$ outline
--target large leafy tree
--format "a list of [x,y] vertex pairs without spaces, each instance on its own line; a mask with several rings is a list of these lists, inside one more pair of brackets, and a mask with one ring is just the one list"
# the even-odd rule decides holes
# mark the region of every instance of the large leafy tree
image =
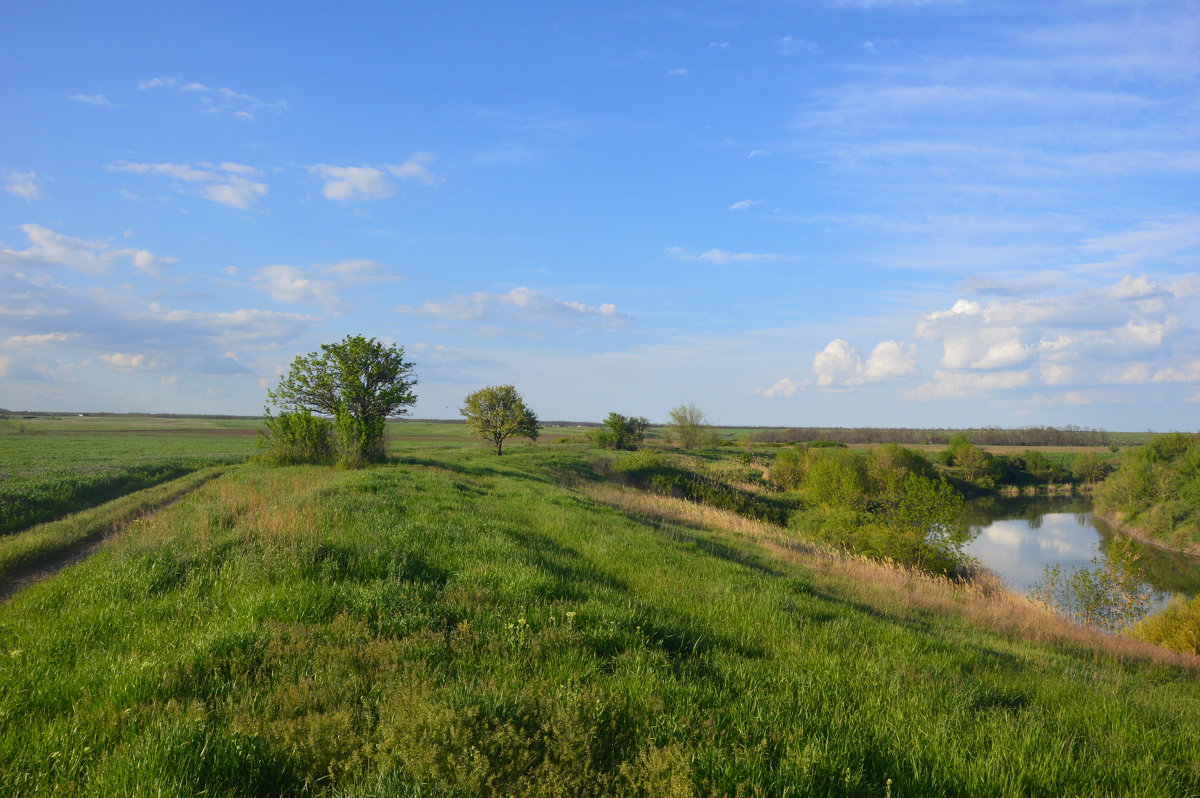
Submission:
[[417,384],[412,363],[406,360],[403,348],[354,334],[336,343],[322,345],[320,351],[296,357],[276,388],[268,393],[268,402],[286,413],[305,412],[334,416],[339,453],[343,460],[350,463],[382,459],[384,452],[384,425],[388,417],[403,415],[416,400],[413,389]]
[[526,406],[522,398],[513,385],[487,386],[469,394],[464,400],[464,405],[460,410],[469,429],[477,436],[496,445],[496,455],[502,455],[503,442],[511,437],[520,436],[534,440],[538,437],[539,423],[536,414]]

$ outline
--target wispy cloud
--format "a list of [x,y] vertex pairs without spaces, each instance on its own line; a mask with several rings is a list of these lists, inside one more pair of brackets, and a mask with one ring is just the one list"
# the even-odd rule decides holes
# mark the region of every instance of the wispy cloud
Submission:
[[45,269],[62,266],[87,275],[96,276],[107,274],[118,260],[127,259],[134,268],[152,276],[158,276],[162,266],[176,263],[176,258],[156,256],[145,250],[126,248],[114,248],[109,241],[91,241],[57,233],[50,229],[36,224],[27,224],[19,227],[27,237],[29,245],[25,250],[0,249],[0,268],[7,266],[12,269]]
[[729,206],[729,210],[745,210],[761,203],[761,200],[746,199],[734,203]]
[[144,353],[118,353],[98,355],[98,360],[108,365],[121,370],[161,370],[167,366],[164,360],[158,359]]
[[184,82],[174,77],[155,77],[138,82],[138,90],[174,89],[181,93],[198,97],[203,111],[217,116],[228,115],[244,121],[253,121],[257,112],[264,111],[274,113],[283,113],[288,107],[286,100],[266,101],[247,93],[224,87],[212,87],[197,81]]
[[64,343],[74,337],[74,334],[54,332],[56,333],[20,335],[11,336],[4,340],[1,346],[6,349],[27,349],[44,348]]
[[13,195],[24,199],[28,202],[41,199],[43,195],[38,180],[37,173],[33,171],[24,172],[16,171],[10,171],[4,176],[4,190]]
[[328,164],[316,164],[306,167],[311,174],[325,181],[321,193],[328,199],[345,202],[358,202],[386,198],[395,194],[396,186],[390,178],[418,181],[430,185],[442,179],[428,170],[434,158],[430,152],[416,153],[403,163],[397,164],[350,166],[339,166]]
[[268,193],[268,184],[252,178],[260,176],[261,172],[256,168],[233,162],[225,162],[218,164],[200,162],[195,165],[188,163],[131,163],[122,161],[108,166],[108,170],[163,177],[174,181],[178,184],[197,184],[197,189],[189,190],[177,185],[177,189],[185,193],[191,193],[217,203],[244,210],[250,209],[256,201]]
[[786,55],[792,55],[802,53],[814,53],[819,52],[820,48],[816,43],[789,35],[775,39],[776,50],[781,54]]
[[301,267],[286,265],[271,265],[263,267],[251,278],[252,285],[278,302],[319,305],[332,314],[340,314],[345,308],[340,294],[345,288],[372,283],[392,282],[401,278],[377,262],[364,259],[344,261],[332,264]]
[[97,106],[113,106],[114,104],[103,94],[75,94],[68,97],[69,99],[86,104]]
[[512,325],[525,326],[546,323],[556,326],[599,326],[613,328],[624,326],[629,318],[617,312],[615,305],[607,302],[593,307],[580,302],[553,298],[526,287],[519,287],[503,293],[477,292],[470,294],[455,294],[445,300],[429,300],[416,307],[401,306],[396,309],[401,313],[458,322],[470,322],[482,325],[504,325],[481,329],[494,332],[512,332]]
[[719,265],[761,263],[768,263],[800,260],[799,256],[792,256],[771,252],[760,253],[750,252],[742,252],[738,253],[717,249],[713,249],[698,252],[677,246],[671,246],[664,249],[665,254],[672,259],[682,261],[694,261]]

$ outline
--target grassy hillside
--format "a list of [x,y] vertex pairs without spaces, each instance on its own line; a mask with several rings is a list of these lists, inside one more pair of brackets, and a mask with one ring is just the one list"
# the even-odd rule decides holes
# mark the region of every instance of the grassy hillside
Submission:
[[429,447],[392,464],[349,473],[310,467],[237,467],[154,517],[134,524],[90,559],[0,606],[0,795],[498,795],[1200,795],[1198,680],[1191,660],[1068,626],[1007,596],[829,554],[789,539],[780,529],[677,500],[643,494],[598,480],[582,451],[520,448],[500,459],[476,449]]

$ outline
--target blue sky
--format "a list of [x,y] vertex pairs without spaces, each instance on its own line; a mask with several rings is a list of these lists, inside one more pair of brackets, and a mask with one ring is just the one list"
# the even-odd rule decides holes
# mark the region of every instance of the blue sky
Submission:
[[933,426],[1074,424],[1112,429],[1196,429],[1200,400],[1200,4],[1194,2],[851,0],[750,2],[640,3],[241,4],[27,3],[8,7],[0,45],[0,190],[0,406],[23,409],[253,413],[293,357],[355,332],[402,344],[418,369],[418,417],[454,417],[464,394],[484,384],[515,383],[543,419],[598,419],[611,410],[663,420],[671,406],[693,402],[716,424]]

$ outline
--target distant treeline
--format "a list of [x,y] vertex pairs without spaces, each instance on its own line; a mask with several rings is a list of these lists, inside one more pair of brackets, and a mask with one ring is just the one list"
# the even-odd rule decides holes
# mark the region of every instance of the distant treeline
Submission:
[[1064,427],[1038,426],[1010,429],[991,427],[957,430],[893,428],[834,428],[796,427],[784,429],[764,429],[754,433],[753,439],[764,442],[809,442],[818,440],[833,441],[848,444],[879,444],[883,443],[947,445],[954,436],[963,434],[971,444],[987,446],[1106,446],[1113,443],[1113,437],[1106,431],[1069,425]]

